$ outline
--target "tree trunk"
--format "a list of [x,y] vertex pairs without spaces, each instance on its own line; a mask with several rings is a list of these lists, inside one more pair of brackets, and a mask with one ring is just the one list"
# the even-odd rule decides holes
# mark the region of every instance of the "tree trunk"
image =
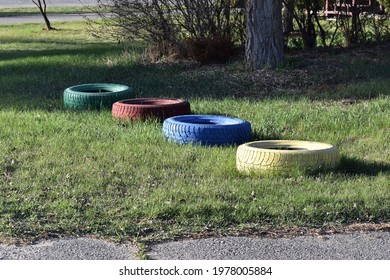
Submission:
[[283,30],[285,37],[289,36],[294,30],[293,22],[294,0],[286,0],[284,1],[283,18],[283,26],[284,30]]
[[294,30],[294,0],[284,0],[283,2],[282,0],[283,6],[282,13],[283,27],[284,47],[286,48],[288,45],[288,40]]
[[47,16],[46,9],[46,1],[44,0],[32,0],[33,3],[37,6],[41,13],[44,19],[46,25],[46,29],[49,30],[53,30],[54,28],[52,27],[50,22]]
[[277,66],[283,61],[283,38],[282,15],[282,0],[248,0],[246,4],[247,28],[247,37],[245,53],[246,66],[250,70],[258,70],[267,67],[275,68]]
[[313,10],[312,5],[312,1],[310,0],[304,0],[305,4],[306,16],[307,16],[306,21],[306,26],[305,35],[303,36],[303,40],[305,49],[312,49],[316,47],[317,43],[317,36],[316,31],[313,20],[313,15],[316,11]]

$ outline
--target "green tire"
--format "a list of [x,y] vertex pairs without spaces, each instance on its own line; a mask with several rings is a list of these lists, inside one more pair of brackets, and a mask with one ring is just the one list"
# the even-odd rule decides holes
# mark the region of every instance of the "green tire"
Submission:
[[100,83],[94,84],[85,84],[73,86],[64,90],[63,100],[64,98],[64,107],[70,109],[111,109],[113,104],[115,102],[133,97],[133,89],[125,85],[116,84]]

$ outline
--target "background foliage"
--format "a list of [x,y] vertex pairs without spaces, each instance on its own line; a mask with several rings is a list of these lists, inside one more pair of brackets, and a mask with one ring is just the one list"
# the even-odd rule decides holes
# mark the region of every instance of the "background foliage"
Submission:
[[[149,43],[148,58],[153,61],[165,58],[172,60],[179,58],[190,58],[202,63],[226,62],[238,54],[243,54],[243,46],[245,42],[246,25],[245,18],[245,1],[219,0],[197,0],[193,1],[183,0],[136,0],[98,0],[99,8],[112,13],[114,17],[106,18],[103,13],[104,22],[100,29],[94,29],[93,33],[97,36],[112,36],[118,40],[133,40],[142,39]],[[373,42],[381,42],[390,40],[390,23],[389,18],[386,14],[378,15],[374,5],[372,10],[354,9],[351,16],[344,11],[327,19],[324,14],[325,0],[283,0],[284,6],[283,11],[284,34],[286,47],[311,49],[316,47],[345,46]]]

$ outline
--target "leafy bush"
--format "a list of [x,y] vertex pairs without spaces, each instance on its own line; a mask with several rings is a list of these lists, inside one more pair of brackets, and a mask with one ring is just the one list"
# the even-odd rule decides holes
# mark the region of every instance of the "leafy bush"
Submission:
[[390,0],[378,0],[378,1],[387,11],[388,13],[390,9]]

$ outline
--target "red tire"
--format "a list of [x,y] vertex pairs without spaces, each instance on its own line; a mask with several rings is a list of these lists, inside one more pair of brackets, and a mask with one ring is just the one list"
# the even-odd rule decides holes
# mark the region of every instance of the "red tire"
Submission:
[[112,111],[113,117],[124,119],[129,119],[133,121],[140,120],[144,120],[148,118],[157,118],[161,120],[161,121],[167,118],[178,115],[183,115],[190,114],[190,106],[189,102],[181,99],[172,99],[150,98],[138,98],[134,99],[130,99],[119,101],[113,104]]

